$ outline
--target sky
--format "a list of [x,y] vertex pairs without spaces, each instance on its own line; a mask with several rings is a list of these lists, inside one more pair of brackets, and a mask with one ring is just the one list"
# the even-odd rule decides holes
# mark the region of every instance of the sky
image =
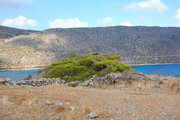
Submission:
[[174,27],[180,27],[180,0],[0,0],[0,25],[12,27],[25,29],[42,30],[52,28],[66,28],[89,27],[95,27],[116,26],[122,25],[125,26],[151,26]]

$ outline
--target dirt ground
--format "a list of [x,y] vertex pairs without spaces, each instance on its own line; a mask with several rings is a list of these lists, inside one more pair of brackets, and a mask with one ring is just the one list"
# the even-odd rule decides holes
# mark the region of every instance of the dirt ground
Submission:
[[[116,88],[101,89],[93,88],[85,88],[79,87],[73,88],[60,85],[49,85],[51,86],[37,87],[10,87],[0,86],[0,120],[89,120],[89,113],[94,112],[98,114],[97,120],[180,120],[180,93],[172,91],[148,90],[139,90]],[[51,102],[53,103],[48,105],[47,101]]]

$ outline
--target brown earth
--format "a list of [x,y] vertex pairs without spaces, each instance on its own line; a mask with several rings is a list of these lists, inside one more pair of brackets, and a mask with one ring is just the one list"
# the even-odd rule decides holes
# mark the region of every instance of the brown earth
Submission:
[[[75,88],[68,87],[60,85],[50,85],[52,86],[36,87],[32,88],[28,87],[10,87],[0,86],[0,120],[88,120],[88,112],[96,112],[99,116],[96,120],[180,120],[180,96],[179,92],[162,90],[163,89],[144,89],[138,90],[122,87],[110,87],[106,89],[84,88],[79,87]],[[48,100],[55,102],[53,105],[47,105],[46,102]],[[59,103],[64,103],[64,106],[55,105]],[[76,110],[71,110],[72,105]],[[171,87],[175,87],[173,84]]]

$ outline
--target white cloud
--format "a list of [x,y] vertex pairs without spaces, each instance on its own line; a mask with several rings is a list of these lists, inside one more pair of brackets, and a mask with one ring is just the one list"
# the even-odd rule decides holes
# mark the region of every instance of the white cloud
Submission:
[[122,22],[121,25],[124,26],[131,26],[133,25],[129,22]]
[[0,7],[12,7],[16,8],[28,3],[29,3],[33,0],[0,0]]
[[139,10],[147,10],[151,11],[162,12],[168,9],[167,5],[160,0],[147,0],[145,1],[139,2],[135,2],[125,7],[126,10],[136,11]]
[[111,17],[106,17],[108,18],[105,18],[97,20],[97,23],[105,26],[113,26],[115,22]]
[[179,24],[178,25],[180,28],[180,7],[177,11],[176,16],[175,16],[178,20]]
[[71,28],[84,27],[88,27],[89,22],[88,24],[88,22],[83,22],[78,19],[78,18],[75,18],[66,20],[61,19],[57,19],[49,23],[49,27],[52,28]]
[[18,18],[7,19],[2,22],[1,25],[12,27],[22,28],[27,29],[28,28],[37,26],[37,22],[35,20],[26,18],[26,17],[19,15],[21,16],[16,17]]

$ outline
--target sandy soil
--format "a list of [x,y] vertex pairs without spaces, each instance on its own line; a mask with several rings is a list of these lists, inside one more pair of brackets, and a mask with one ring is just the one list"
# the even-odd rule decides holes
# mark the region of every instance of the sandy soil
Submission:
[[[180,120],[180,94],[176,92],[159,91],[145,90],[134,90],[123,88],[110,88],[106,89],[84,88],[76,87],[78,88],[72,88],[64,86],[56,85],[47,86],[36,88],[10,87],[0,86],[0,120],[89,120],[88,116],[89,112],[96,112],[99,116],[96,120]],[[54,105],[47,105],[46,102],[49,101],[53,101]],[[65,105],[61,106],[58,106],[59,103]],[[75,108],[75,110],[70,108]]]

